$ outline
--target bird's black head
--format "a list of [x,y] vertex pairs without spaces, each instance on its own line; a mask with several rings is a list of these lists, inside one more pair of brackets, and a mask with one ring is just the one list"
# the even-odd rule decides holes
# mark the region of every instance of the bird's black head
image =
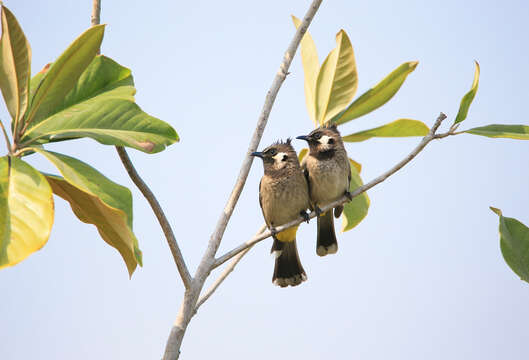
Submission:
[[260,157],[263,161],[265,172],[267,172],[267,170],[274,171],[291,168],[294,166],[299,166],[299,164],[296,153],[294,149],[291,144],[291,140],[290,138],[285,141],[278,141],[264,149],[262,152],[255,152],[250,155]]
[[307,141],[310,149],[310,153],[332,153],[338,149],[343,148],[343,143],[339,132],[335,124],[331,126],[323,126],[316,129],[307,135],[299,136],[296,138]]

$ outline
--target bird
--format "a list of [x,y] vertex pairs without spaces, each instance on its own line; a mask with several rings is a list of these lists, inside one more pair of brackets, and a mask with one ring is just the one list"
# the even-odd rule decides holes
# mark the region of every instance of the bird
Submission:
[[271,253],[275,255],[275,263],[272,282],[280,287],[297,286],[307,279],[305,271],[300,261],[296,243],[296,236],[298,225],[280,232],[276,232],[275,227],[279,226],[302,217],[305,221],[309,221],[307,210],[310,206],[310,202],[307,181],[301,169],[297,155],[291,143],[291,138],[284,142],[280,140],[269,146],[261,152],[254,152],[250,155],[263,159],[264,173],[259,185],[259,201],[266,224],[272,233],[273,241]]
[[[325,125],[317,128],[307,135],[298,136],[297,139],[308,141],[309,153],[303,158],[301,166],[308,183],[311,202],[311,209],[317,213],[317,236],[316,253],[320,256],[325,256],[329,254],[334,254],[338,251],[338,247],[332,215],[332,209],[322,214],[321,208],[327,204],[337,200],[345,195],[351,200],[349,189],[351,180],[350,163],[340,133],[335,125]],[[334,208],[334,215],[337,219],[343,211],[343,204]]]

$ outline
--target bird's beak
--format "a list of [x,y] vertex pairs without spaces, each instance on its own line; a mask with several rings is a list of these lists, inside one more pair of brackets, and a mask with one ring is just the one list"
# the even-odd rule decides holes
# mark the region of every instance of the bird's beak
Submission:
[[251,156],[255,156],[261,158],[263,158],[263,153],[261,152],[255,152],[251,153]]
[[296,137],[296,139],[305,140],[305,141],[309,141],[310,137],[309,139],[309,136],[303,135],[301,136]]

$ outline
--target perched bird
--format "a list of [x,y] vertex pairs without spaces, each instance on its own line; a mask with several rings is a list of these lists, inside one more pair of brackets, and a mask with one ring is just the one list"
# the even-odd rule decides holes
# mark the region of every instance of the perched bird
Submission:
[[[334,124],[333,126],[323,126],[312,131],[309,135],[296,137],[308,142],[309,152],[304,158],[301,166],[308,182],[312,208],[318,214],[317,223],[317,246],[316,251],[319,256],[336,253],[338,248],[332,215],[332,210],[322,213],[321,207],[340,198],[345,195],[350,197],[349,189],[351,177],[350,163],[339,132]],[[343,204],[334,208],[334,214],[337,219],[343,211]]]
[[255,152],[250,155],[262,158],[264,167],[264,174],[260,182],[259,191],[259,198],[260,204],[266,224],[273,234],[273,245],[271,251],[275,256],[275,265],[272,282],[280,287],[295,286],[306,280],[306,274],[300,261],[296,244],[296,235],[298,226],[276,233],[275,227],[293,221],[301,216],[308,222],[309,217],[306,211],[310,206],[308,187],[306,179],[302,173],[296,153],[291,144],[291,140],[287,138],[286,142],[277,142],[268,147],[261,152]]

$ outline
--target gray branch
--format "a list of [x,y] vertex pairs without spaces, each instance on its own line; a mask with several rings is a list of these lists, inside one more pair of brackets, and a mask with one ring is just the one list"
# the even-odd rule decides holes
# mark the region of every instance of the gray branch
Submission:
[[168,339],[164,356],[164,360],[173,360],[178,359],[181,345],[186,329],[195,311],[197,302],[205,281],[209,275],[215,263],[215,256],[229,221],[245,184],[253,159],[250,154],[257,149],[267,123],[268,118],[278,92],[288,73],[289,68],[301,40],[323,0],[313,0],[311,5],[284,54],[283,60],[267,95],[253,135],[234,187],[214,230],[191,284],[191,288],[186,290],[182,304]]
[[125,149],[120,146],[115,146],[122,163],[131,179],[146,199],[151,207],[163,231],[172,254],[173,258],[186,289],[190,288],[192,280],[182,254],[178,245],[172,229],[163,210],[160,205],[157,199],[150,189],[136,171]]

